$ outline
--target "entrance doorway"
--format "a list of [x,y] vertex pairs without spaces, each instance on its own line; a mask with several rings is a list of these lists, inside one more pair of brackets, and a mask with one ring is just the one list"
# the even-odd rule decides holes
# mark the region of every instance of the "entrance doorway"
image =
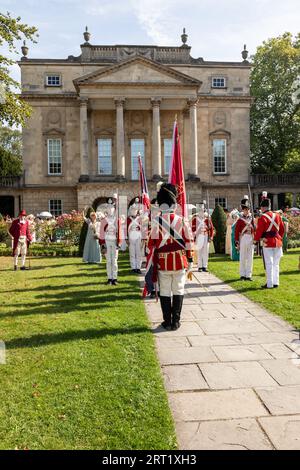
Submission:
[[14,216],[15,209],[14,204],[14,197],[12,196],[0,196],[0,213],[2,216],[6,216],[8,215],[13,218]]

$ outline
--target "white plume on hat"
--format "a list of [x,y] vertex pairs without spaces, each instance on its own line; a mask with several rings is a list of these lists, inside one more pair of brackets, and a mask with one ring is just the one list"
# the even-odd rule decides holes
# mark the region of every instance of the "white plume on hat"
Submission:
[[263,191],[262,193],[262,197],[267,198],[268,194],[267,191]]
[[244,195],[243,199],[249,200],[247,199],[249,199],[249,196],[248,195]]
[[164,182],[163,181],[159,181],[156,186],[157,193],[158,191],[159,193],[159,191],[161,187]]
[[118,194],[116,193],[114,193],[113,196],[114,199],[117,199],[118,198]]

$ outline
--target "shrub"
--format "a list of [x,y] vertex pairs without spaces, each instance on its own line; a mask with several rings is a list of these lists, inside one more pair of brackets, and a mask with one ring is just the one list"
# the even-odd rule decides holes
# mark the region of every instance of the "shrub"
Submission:
[[214,210],[211,217],[213,225],[214,225],[215,231],[216,232],[213,240],[215,251],[215,253],[221,254],[225,253],[226,226],[226,217],[225,213],[223,209],[220,205],[217,205]]
[[288,234],[288,239],[295,240],[296,240],[300,239],[300,217],[298,216],[293,216],[287,215],[289,227]]
[[56,238],[58,238],[64,242],[68,245],[75,245],[79,244],[80,235],[83,221],[83,214],[74,210],[69,214],[63,214],[56,219],[56,228],[55,232],[56,234]]
[[[34,243],[30,245],[29,256],[39,257],[46,256],[44,257],[60,256],[65,257],[74,256],[78,256],[78,246],[72,245],[64,245],[60,243],[52,243],[47,246],[41,243]],[[0,244],[0,256],[11,256],[12,252],[11,248],[10,248],[3,244]]]
[[0,220],[0,243],[4,243],[8,238],[8,228],[9,228],[7,223],[5,222],[3,218],[1,219]]

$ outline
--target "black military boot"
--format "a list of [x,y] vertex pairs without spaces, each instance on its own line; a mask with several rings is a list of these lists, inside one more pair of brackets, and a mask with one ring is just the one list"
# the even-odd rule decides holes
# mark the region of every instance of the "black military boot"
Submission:
[[177,330],[180,326],[180,319],[184,296],[182,295],[175,295],[173,296],[172,315],[172,330]]
[[171,329],[171,318],[172,310],[171,301],[171,297],[164,296],[160,296],[160,302],[163,315],[163,320],[164,320],[161,324],[162,327],[166,329]]

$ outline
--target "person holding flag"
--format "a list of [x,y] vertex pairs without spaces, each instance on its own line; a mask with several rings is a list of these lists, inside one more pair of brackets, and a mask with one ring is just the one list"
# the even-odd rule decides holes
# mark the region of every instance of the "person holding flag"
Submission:
[[192,251],[193,239],[188,223],[184,218],[187,212],[184,179],[177,122],[175,121],[173,136],[173,147],[170,176],[170,181],[161,185],[157,195],[157,202],[160,211],[158,216],[153,220],[148,245],[147,273],[152,266],[153,270],[153,283],[159,283],[160,301],[163,317],[162,328],[176,330],[180,327],[180,319],[184,296],[184,289],[187,269],[188,274],[192,271],[193,261]]

